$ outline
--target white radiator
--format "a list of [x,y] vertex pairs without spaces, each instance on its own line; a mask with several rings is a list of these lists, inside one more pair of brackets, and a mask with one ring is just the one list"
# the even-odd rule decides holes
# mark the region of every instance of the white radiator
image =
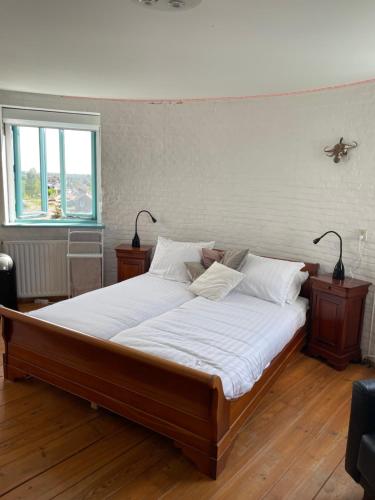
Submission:
[[34,241],[7,241],[3,242],[3,252],[11,256],[16,264],[17,288],[17,293],[19,298],[65,296],[68,294],[67,275],[67,241],[63,240],[38,240]]

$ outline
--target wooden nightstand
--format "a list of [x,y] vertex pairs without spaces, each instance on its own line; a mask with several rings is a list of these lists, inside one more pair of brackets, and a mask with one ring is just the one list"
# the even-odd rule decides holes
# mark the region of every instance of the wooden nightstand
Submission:
[[118,281],[122,281],[139,275],[147,272],[150,266],[151,258],[152,246],[143,246],[139,248],[134,248],[130,245],[120,244],[116,249],[118,276]]
[[365,300],[371,282],[348,278],[343,281],[333,281],[331,275],[323,275],[318,277],[311,277],[312,287],[312,324],[311,335],[308,342],[307,353],[313,356],[322,356],[330,365],[339,370],[344,370],[350,361],[361,361],[360,347]]

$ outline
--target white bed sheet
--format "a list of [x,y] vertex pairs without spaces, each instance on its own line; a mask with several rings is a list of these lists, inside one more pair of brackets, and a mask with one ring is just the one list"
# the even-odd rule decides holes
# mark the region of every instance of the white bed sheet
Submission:
[[109,340],[113,342],[145,352],[208,373],[218,375],[221,379],[226,399],[235,399],[249,391],[273,359],[293,337],[297,329],[304,325],[309,301],[299,297],[295,303],[282,306],[253,297],[234,292],[218,303],[200,297],[185,303],[177,308],[116,335]]
[[187,290],[186,284],[160,278],[147,273],[140,276],[57,303],[29,313],[29,315],[58,325],[76,330],[89,335],[104,339],[108,339],[123,330],[133,327],[146,320],[166,312],[194,298],[193,294]]

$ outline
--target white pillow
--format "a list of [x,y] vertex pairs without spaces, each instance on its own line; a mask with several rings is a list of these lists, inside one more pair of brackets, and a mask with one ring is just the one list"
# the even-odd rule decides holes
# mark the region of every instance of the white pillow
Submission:
[[182,282],[190,282],[184,262],[200,262],[202,257],[202,248],[207,248],[211,249],[215,246],[215,241],[207,242],[179,242],[164,238],[159,236],[153,259],[150,268],[149,272],[162,278]]
[[289,291],[287,296],[286,303],[291,304],[295,302],[300,294],[301,288],[304,283],[308,278],[309,274],[307,271],[299,271],[295,276],[290,287]]
[[243,280],[244,275],[241,273],[217,262],[215,262],[187,288],[187,289],[196,295],[216,301],[221,300]]
[[244,294],[253,296],[280,304],[285,304],[290,295],[293,299],[295,292],[290,292],[296,276],[305,265],[303,262],[293,262],[256,256],[249,253],[245,261],[239,270],[246,276],[237,289],[237,291]]

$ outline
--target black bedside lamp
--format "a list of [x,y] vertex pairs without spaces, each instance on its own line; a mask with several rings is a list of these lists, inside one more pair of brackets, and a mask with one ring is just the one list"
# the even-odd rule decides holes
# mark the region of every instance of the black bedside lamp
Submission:
[[140,248],[140,240],[137,231],[137,224],[139,215],[144,212],[148,214],[151,218],[153,223],[156,223],[157,221],[149,211],[145,210],[140,210],[142,211],[139,211],[136,217],[135,224],[135,234],[132,241],[132,247],[135,248]]
[[339,259],[335,266],[332,276],[333,279],[343,281],[345,278],[345,271],[344,266],[342,260],[342,239],[340,235],[336,232],[331,230],[332,231],[328,231],[318,238],[314,239],[313,242],[315,244],[319,243],[320,240],[326,235],[330,233],[332,233],[339,237],[340,243],[340,254]]

